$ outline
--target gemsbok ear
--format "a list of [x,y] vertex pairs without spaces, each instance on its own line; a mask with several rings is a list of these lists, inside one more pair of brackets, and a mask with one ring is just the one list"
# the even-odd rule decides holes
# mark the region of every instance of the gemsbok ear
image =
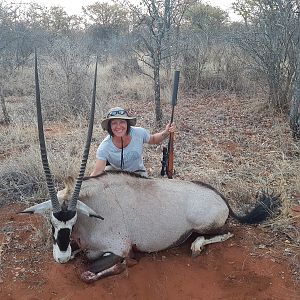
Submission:
[[84,203],[82,201],[78,200],[77,203],[77,210],[83,214],[84,214],[90,217],[93,217],[103,220],[105,219],[99,215],[92,209]]
[[51,200],[49,200],[44,202],[43,202],[32,206],[18,213],[26,213],[33,214],[38,213],[42,214],[43,213],[47,210],[52,210],[52,205]]
[[[37,204],[26,209],[18,213],[25,213],[32,214],[39,213],[41,214],[48,210],[52,209],[51,199],[42,203]],[[78,200],[77,203],[77,208],[79,212],[90,217],[93,217],[103,220],[105,219],[99,215],[92,209],[82,202],[83,201]]]

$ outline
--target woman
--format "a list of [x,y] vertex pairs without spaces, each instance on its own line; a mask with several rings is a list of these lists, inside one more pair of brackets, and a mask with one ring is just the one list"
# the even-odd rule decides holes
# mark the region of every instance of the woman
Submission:
[[142,152],[143,152],[143,143],[154,144],[158,144],[168,137],[170,132],[174,132],[175,128],[175,124],[167,124],[165,128],[162,132],[156,133],[151,135],[148,130],[141,127],[133,127],[136,123],[136,118],[128,115],[127,111],[120,107],[117,107],[110,109],[106,117],[102,122],[101,125],[104,130],[108,131],[109,135],[103,140],[98,148],[96,156],[97,158],[94,170],[91,174],[91,176],[95,176],[101,173],[105,170],[109,170],[114,169],[134,172],[147,177],[147,172],[143,162]]

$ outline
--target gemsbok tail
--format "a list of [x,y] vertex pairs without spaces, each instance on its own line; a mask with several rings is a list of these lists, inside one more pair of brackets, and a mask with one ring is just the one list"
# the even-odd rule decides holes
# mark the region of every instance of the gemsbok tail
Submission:
[[262,222],[267,220],[268,218],[272,217],[277,213],[280,206],[281,206],[280,195],[269,194],[268,192],[262,191],[259,195],[257,204],[250,212],[243,216],[240,216],[233,212],[233,211],[227,202],[226,200],[230,213],[230,216],[242,223],[249,224],[258,224]]

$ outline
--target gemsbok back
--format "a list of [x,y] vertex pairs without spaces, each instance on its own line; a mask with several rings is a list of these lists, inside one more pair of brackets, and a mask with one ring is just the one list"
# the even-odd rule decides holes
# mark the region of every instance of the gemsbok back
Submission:
[[147,178],[125,172],[106,172],[98,176],[84,178],[84,174],[90,146],[93,128],[95,105],[97,73],[96,63],[91,109],[87,139],[81,164],[79,175],[76,181],[72,178],[67,178],[65,188],[56,194],[52,175],[48,163],[43,127],[37,61],[37,56],[35,55],[36,100],[38,127],[41,154],[50,200],[25,209],[22,213],[42,213],[51,208],[51,221],[53,229],[53,258],[60,263],[64,263],[73,258],[76,251],[72,251],[71,244],[76,243],[79,249],[84,251],[92,263],[88,269],[80,275],[85,282],[92,282],[103,277],[120,273],[125,269],[127,264],[135,263],[132,257],[133,250],[148,252],[158,251],[179,245],[184,242],[194,231],[200,235],[191,245],[192,255],[196,256],[200,253],[204,245],[225,240],[231,237],[231,232],[205,239],[203,235],[219,234],[229,215],[242,223],[255,224],[266,220],[280,204],[279,197],[266,193],[262,193],[255,208],[246,215],[240,216],[233,212],[223,195],[208,184],[178,180]]

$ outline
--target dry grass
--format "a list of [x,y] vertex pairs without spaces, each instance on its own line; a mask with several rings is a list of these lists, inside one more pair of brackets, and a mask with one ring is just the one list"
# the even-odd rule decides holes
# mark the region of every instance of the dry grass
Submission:
[[[261,190],[269,190],[282,196],[282,214],[265,225],[280,233],[299,249],[299,230],[295,224],[300,222],[291,215],[291,207],[296,204],[300,194],[300,143],[292,140],[287,118],[282,115],[274,113],[266,104],[263,98],[246,99],[224,93],[206,95],[202,94],[192,97],[180,94],[175,114],[177,129],[175,137],[175,178],[187,180],[200,180],[213,185],[225,195],[236,210],[244,210],[253,204],[257,192]],[[2,196],[5,189],[15,192],[16,181],[13,187],[4,180],[6,175],[16,172],[26,176],[23,184],[34,183],[37,188],[26,193],[19,189],[19,199],[30,201],[37,198],[42,199],[47,195],[38,149],[33,96],[17,97],[8,98],[9,111],[13,116],[13,123],[9,126],[0,128],[1,145],[0,152],[0,192]],[[138,125],[147,128],[153,133],[163,128],[157,128],[154,122],[154,107],[150,81],[140,76],[127,77],[115,72],[112,64],[99,68],[97,113],[95,120],[94,135],[86,175],[93,167],[96,148],[105,135],[100,126],[102,116],[110,106],[122,106],[129,110],[131,114],[138,116]],[[46,120],[45,128],[50,166],[59,187],[61,187],[66,176],[77,176],[86,135],[86,119],[84,115],[72,116],[68,109],[64,110],[62,102],[56,110],[64,122]],[[146,145],[144,154],[146,166],[151,176],[159,177],[162,157],[161,146],[157,147]],[[171,87],[165,78],[162,106],[165,124],[169,121],[171,108],[169,102]],[[5,193],[5,198],[13,195]],[[54,92],[52,97],[58,96]]]
[[[3,127],[1,131],[2,142],[0,151],[1,155],[1,160],[6,163],[1,164],[0,171],[0,187],[1,203],[6,199],[20,199],[30,201],[37,197],[44,199],[47,194],[45,183],[44,173],[42,167],[37,137],[37,132],[35,124],[27,125],[22,131],[22,126],[13,124],[8,127]],[[86,123],[81,123],[76,120],[66,123],[52,123],[48,122],[44,128],[47,142],[47,147],[49,164],[58,186],[61,186],[64,180],[68,176],[72,176],[76,177],[79,171],[80,163],[86,136]],[[87,169],[91,170],[93,162],[90,158]]]

